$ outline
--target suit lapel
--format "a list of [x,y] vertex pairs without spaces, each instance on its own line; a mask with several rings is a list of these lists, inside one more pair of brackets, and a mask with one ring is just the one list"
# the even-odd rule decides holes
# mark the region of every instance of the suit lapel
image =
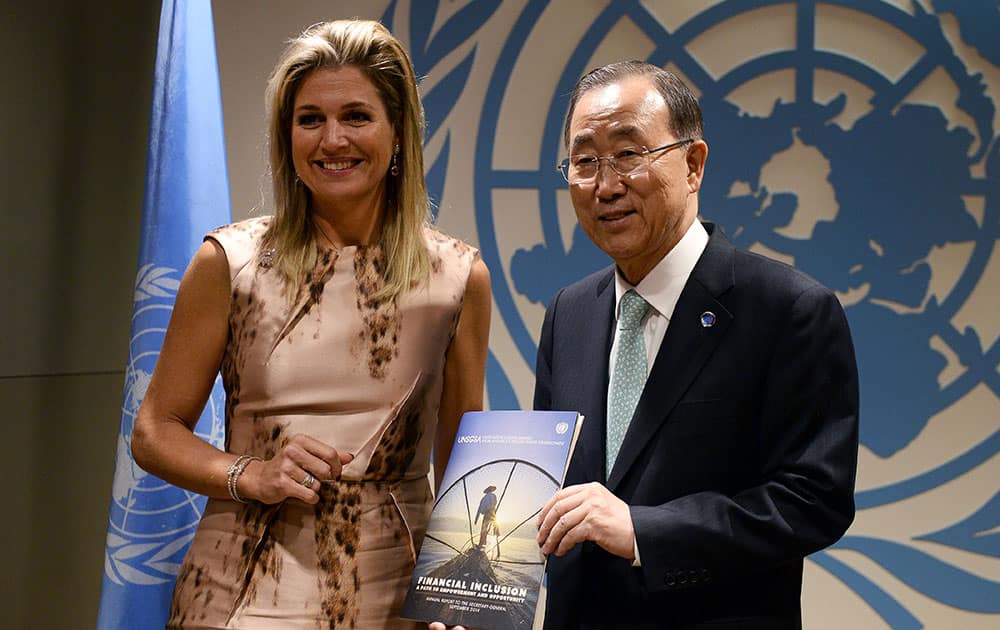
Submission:
[[[681,293],[615,463],[608,479],[607,487],[614,492],[651,437],[667,419],[721,340],[734,317],[718,299],[734,284],[734,248],[714,225],[706,224],[711,236],[708,244]],[[715,323],[710,326],[702,326],[701,317],[706,311],[715,315]]]
[[[574,385],[578,388],[578,398],[583,403],[580,408],[585,417],[574,456],[579,466],[577,470],[585,476],[581,481],[605,481],[605,437],[609,355],[613,337],[614,309],[615,304],[614,273],[613,269],[597,282],[593,295],[593,307],[583,309],[576,315],[580,318],[579,337],[568,342],[578,344],[580,365],[586,367],[575,372],[580,375],[580,382]],[[587,343],[586,339],[594,339],[593,343]]]

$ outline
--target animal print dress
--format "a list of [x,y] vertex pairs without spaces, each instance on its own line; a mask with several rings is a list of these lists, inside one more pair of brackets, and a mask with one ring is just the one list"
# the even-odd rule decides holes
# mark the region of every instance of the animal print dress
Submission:
[[315,507],[291,500],[274,506],[210,499],[176,583],[168,628],[425,628],[398,619],[433,500],[427,476],[442,389],[445,355],[454,334],[468,276],[478,252],[429,228],[424,231],[432,262],[431,277],[393,302],[374,299],[383,281],[385,258],[379,245],[322,250],[300,294],[290,303],[276,271],[257,245],[270,219],[258,218],[227,226],[207,234],[223,247],[230,265],[232,292],[229,338],[222,367],[227,399],[227,452],[270,458],[294,435],[304,433],[355,455],[338,482],[323,482]]

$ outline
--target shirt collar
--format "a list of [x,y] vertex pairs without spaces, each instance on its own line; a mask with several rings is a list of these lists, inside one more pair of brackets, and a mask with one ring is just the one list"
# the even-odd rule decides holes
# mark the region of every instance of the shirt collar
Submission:
[[615,275],[616,305],[615,316],[617,321],[619,313],[621,298],[628,290],[633,289],[650,304],[657,313],[669,319],[689,276],[708,243],[709,235],[700,221],[695,219],[682,238],[635,287],[630,285],[623,277],[616,266]]

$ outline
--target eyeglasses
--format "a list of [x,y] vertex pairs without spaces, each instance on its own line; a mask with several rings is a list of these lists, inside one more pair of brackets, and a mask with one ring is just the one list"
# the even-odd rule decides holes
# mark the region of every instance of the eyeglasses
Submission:
[[598,156],[590,154],[580,154],[571,156],[561,161],[556,167],[568,183],[577,183],[586,182],[593,179],[597,176],[601,160],[606,161],[615,173],[623,177],[631,174],[641,167],[650,165],[652,154],[665,152],[692,142],[693,138],[689,138],[651,149],[644,147],[628,147],[608,156]]

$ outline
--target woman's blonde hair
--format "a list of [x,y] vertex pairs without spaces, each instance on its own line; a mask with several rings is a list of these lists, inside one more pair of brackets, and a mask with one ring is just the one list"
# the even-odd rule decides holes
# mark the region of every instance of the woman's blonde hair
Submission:
[[315,229],[309,215],[309,191],[297,178],[291,151],[291,130],[295,96],[304,79],[317,69],[353,66],[362,70],[375,87],[383,102],[399,140],[398,175],[386,175],[385,213],[382,219],[380,241],[386,258],[385,283],[378,297],[393,299],[425,277],[430,269],[429,256],[423,234],[429,215],[429,204],[425,186],[422,147],[424,117],[411,61],[397,39],[379,22],[362,20],[339,20],[313,25],[289,43],[271,75],[267,88],[269,158],[274,198],[274,217],[262,240],[261,249],[273,249],[272,266],[284,277],[287,293],[293,299],[303,282],[305,273],[313,268],[317,255]]

